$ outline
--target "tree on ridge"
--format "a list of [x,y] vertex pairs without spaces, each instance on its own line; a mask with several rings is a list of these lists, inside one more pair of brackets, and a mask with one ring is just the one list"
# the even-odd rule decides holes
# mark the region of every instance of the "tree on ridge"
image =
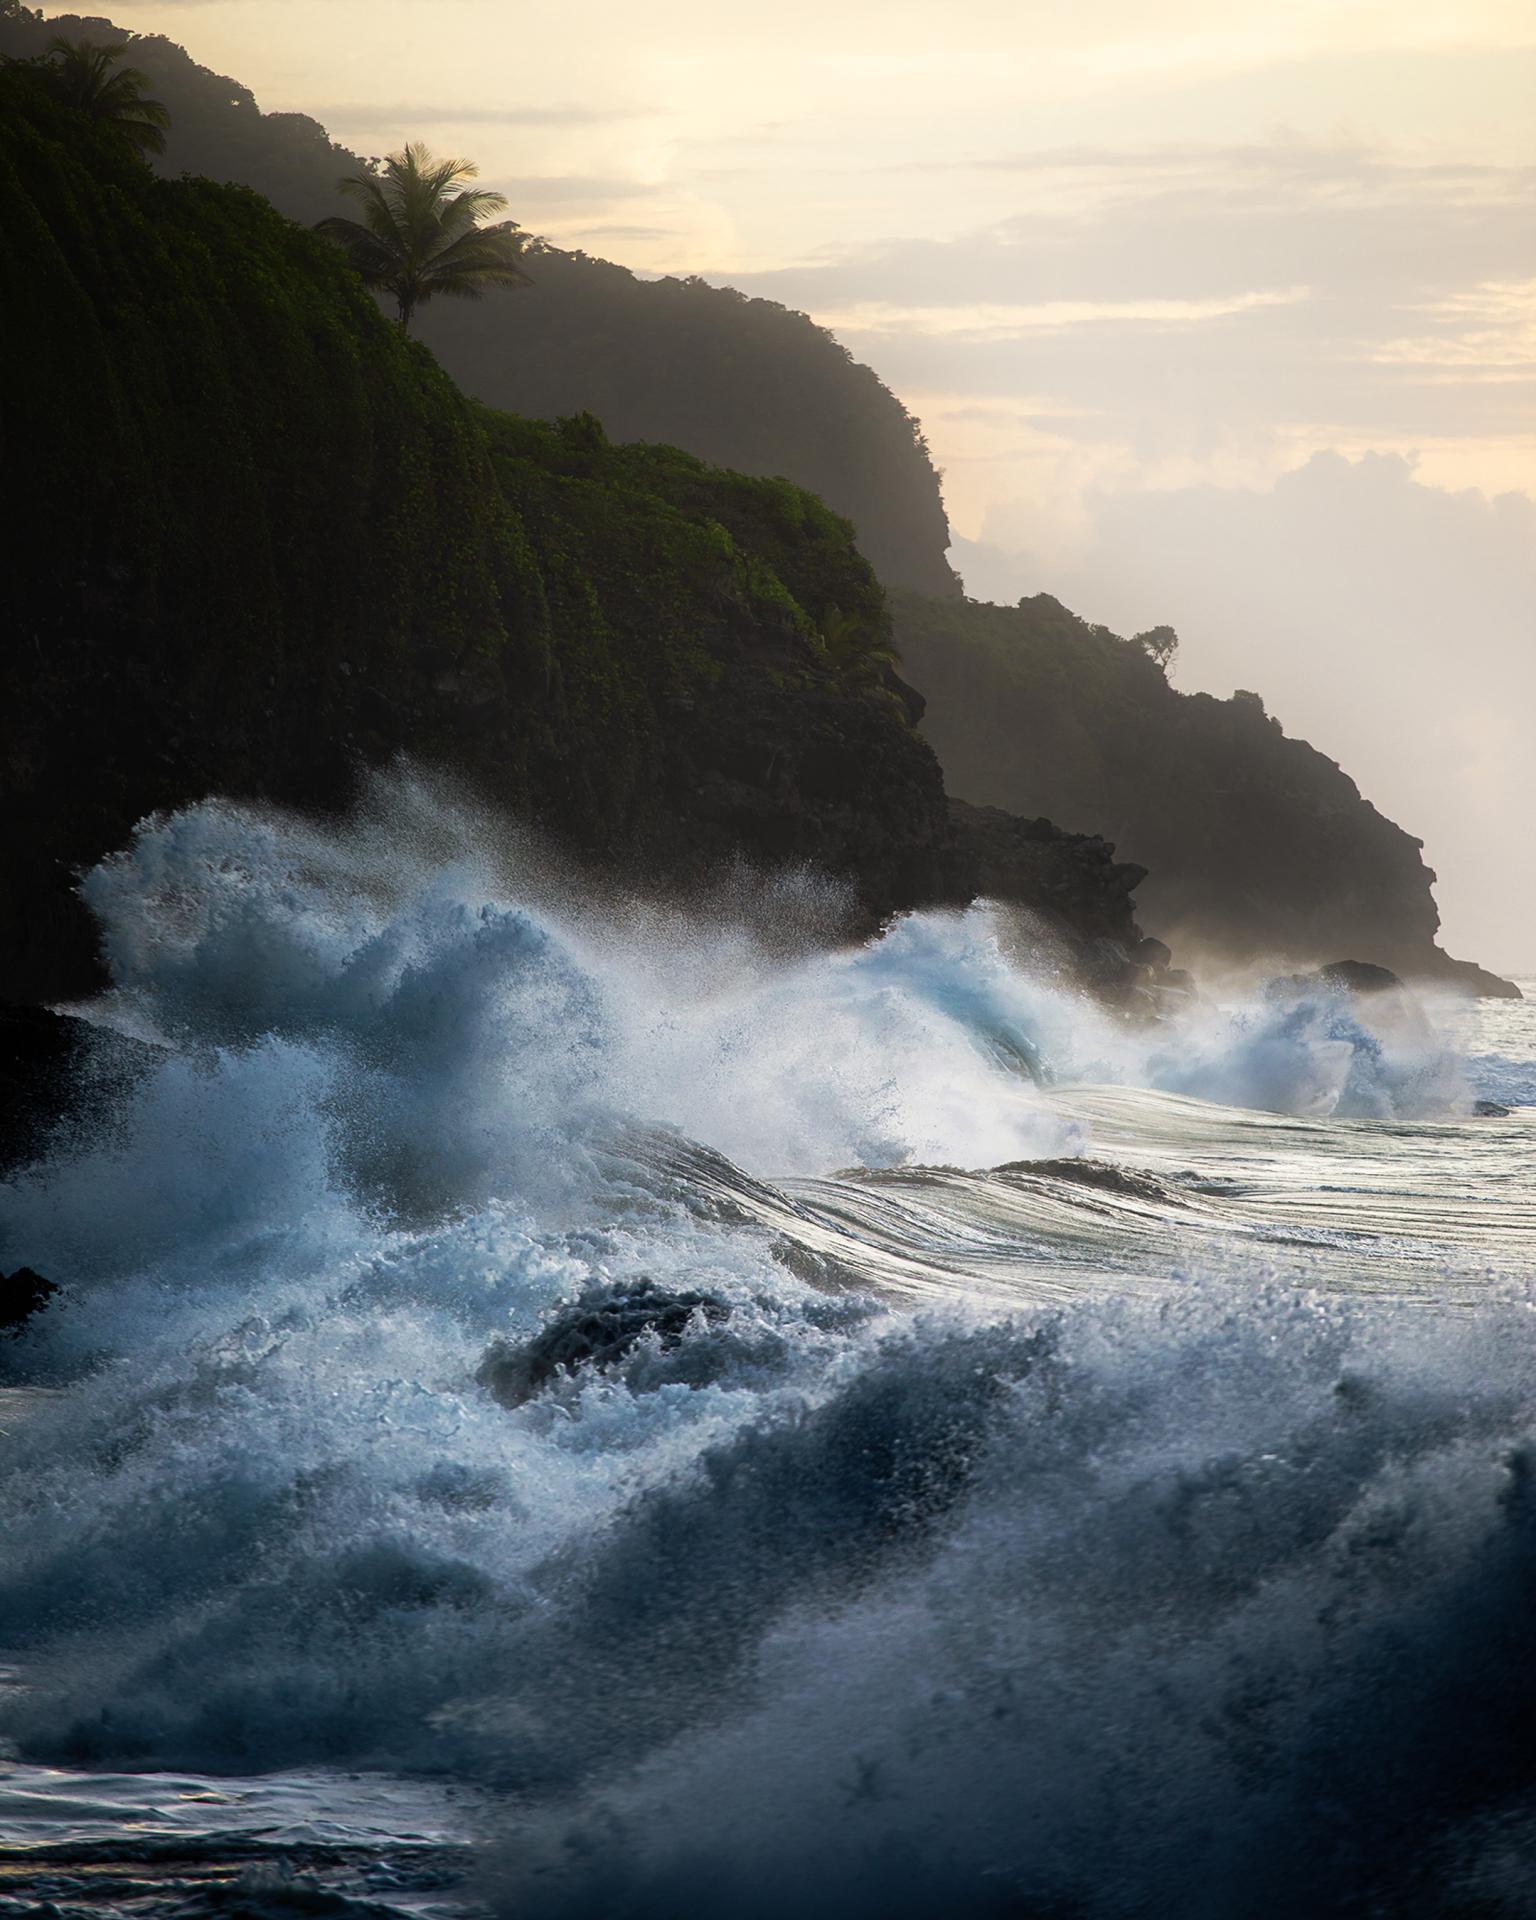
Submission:
[[1133,644],[1140,646],[1167,676],[1179,647],[1179,637],[1172,626],[1164,624],[1136,634],[1133,638]]
[[114,126],[143,154],[161,154],[165,148],[165,131],[172,123],[165,105],[145,95],[149,77],[138,68],[117,66],[129,45],[54,37],[48,45],[45,69],[58,96],[69,106]]
[[465,160],[434,157],[424,143],[412,142],[386,158],[379,169],[339,180],[339,189],[362,202],[362,221],[331,215],[315,228],[342,246],[366,285],[394,296],[400,328],[408,333],[415,308],[438,294],[479,299],[487,286],[514,287],[531,283],[520,265],[527,237],[510,221],[487,227],[480,222],[508,204],[503,194],[461,184],[478,176],[478,167]]

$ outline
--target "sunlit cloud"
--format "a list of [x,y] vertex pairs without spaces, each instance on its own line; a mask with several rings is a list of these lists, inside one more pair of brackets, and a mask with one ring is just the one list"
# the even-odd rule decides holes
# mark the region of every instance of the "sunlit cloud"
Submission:
[[435,129],[450,126],[481,127],[587,127],[616,124],[647,117],[647,109],[566,104],[475,105],[407,101],[403,102],[361,102],[315,106],[305,110],[333,131],[405,127]]
[[817,314],[820,323],[839,333],[911,333],[979,339],[1018,339],[1033,333],[1088,327],[1111,328],[1138,325],[1185,327],[1261,307],[1293,304],[1307,297],[1308,289],[1298,288],[1202,300],[1167,299],[1108,301],[1062,300],[1020,305],[981,303],[965,307],[946,305],[898,306],[872,301]]

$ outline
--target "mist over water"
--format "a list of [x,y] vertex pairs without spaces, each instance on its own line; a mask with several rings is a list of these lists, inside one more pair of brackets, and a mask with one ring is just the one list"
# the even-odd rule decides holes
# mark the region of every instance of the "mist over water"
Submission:
[[[179,1846],[215,1879],[139,1890],[145,1911],[298,1911],[304,1898],[522,1915],[1171,1914],[1530,1912],[1533,1690],[1524,1646],[1536,1574],[1530,1478],[1536,1395],[1530,1338],[1532,1112],[1474,1120],[1472,1099],[1532,1094],[1519,1006],[1478,1038],[1461,1012],[1366,1005],[1290,985],[1136,1026],[1082,1001],[1030,955],[1044,944],[990,910],[909,916],[858,950],[817,944],[838,903],[824,883],[730,884],[688,912],[592,899],[528,843],[506,841],[426,787],[395,782],[344,829],[210,804],[153,824],[86,881],[116,985],[97,1009],[107,1095],[0,1194],[0,1267],[30,1264],[64,1292],[9,1351],[0,1579],[1,1721],[47,1897],[98,1912],[82,1863],[91,1794],[158,1834],[178,1793]],[[264,1818],[292,1876],[258,1883],[235,1828]],[[79,1777],[69,1844],[38,1839],[38,1801]],[[113,1027],[166,1049],[112,1075]],[[186,1781],[224,1798],[198,1826]]]

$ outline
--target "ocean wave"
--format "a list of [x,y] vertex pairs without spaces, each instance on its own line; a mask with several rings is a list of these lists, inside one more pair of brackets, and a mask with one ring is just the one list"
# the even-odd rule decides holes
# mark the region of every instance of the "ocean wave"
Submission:
[[[0,1256],[56,1278],[60,1291],[4,1356],[13,1394],[0,1487],[0,1643],[21,1681],[0,1691],[0,1732],[25,1766],[102,1777],[299,1778],[327,1769],[473,1788],[483,1860],[476,1896],[511,1915],[997,1914],[1212,1916],[1436,1911],[1441,1895],[1515,1914],[1536,1710],[1522,1640],[1533,1585],[1530,1118],[1477,1121],[1440,1029],[1411,1012],[1374,1016],[1306,988],[1138,1029],[1013,966],[989,912],[910,916],[857,952],[773,939],[760,923],[595,906],[418,791],[378,820],[329,831],[212,804],[155,824],[88,882],[117,985],[91,1017],[166,1042],[165,1054],[0,1190]],[[311,1890],[226,1880],[185,1900],[295,1912]],[[314,1897],[372,1899],[360,1880]]]

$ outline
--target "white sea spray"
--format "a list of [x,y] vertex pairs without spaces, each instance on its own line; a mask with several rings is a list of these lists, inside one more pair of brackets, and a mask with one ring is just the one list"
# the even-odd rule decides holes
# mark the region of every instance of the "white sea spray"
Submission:
[[[1465,1888],[1509,1881],[1536,1709],[1521,1654],[1534,1557],[1526,1465],[1536,1414],[1527,1287],[1529,1120],[1478,1124],[1445,1026],[1302,989],[1131,1025],[1019,966],[991,910],[907,916],[860,950],[777,937],[774,922],[817,916],[816,884],[691,914],[592,901],[526,845],[487,847],[479,823],[409,786],[381,792],[370,819],[334,830],[213,803],[152,824],[87,882],[117,986],[91,1017],[170,1043],[164,1055],[0,1192],[0,1259],[56,1277],[63,1293],[5,1358],[12,1378],[52,1389],[4,1439],[0,1644],[26,1684],[0,1696],[0,1727],[27,1764],[240,1776],[330,1768],[431,1776],[484,1791],[482,1892],[510,1914],[1329,1913],[1418,1871]],[[590,1352],[570,1373],[525,1358]],[[525,1356],[510,1394],[493,1355]]]

